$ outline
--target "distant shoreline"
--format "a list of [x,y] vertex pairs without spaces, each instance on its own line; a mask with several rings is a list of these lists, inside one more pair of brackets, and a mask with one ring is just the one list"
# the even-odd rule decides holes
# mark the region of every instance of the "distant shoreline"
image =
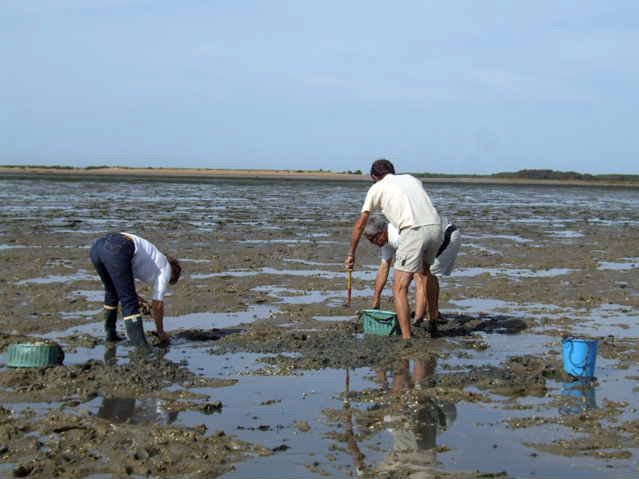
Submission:
[[[90,168],[58,167],[0,166],[0,176],[7,177],[31,177],[46,176],[75,177],[120,177],[180,179],[216,178],[225,179],[274,179],[278,180],[355,181],[366,182],[371,181],[366,174],[344,173],[338,173],[327,171],[222,169],[174,168],[130,168],[110,167]],[[519,185],[578,186],[620,187],[639,188],[639,182],[633,181],[535,179],[519,178],[498,178],[487,176],[450,176],[424,177],[417,175],[425,183]]]

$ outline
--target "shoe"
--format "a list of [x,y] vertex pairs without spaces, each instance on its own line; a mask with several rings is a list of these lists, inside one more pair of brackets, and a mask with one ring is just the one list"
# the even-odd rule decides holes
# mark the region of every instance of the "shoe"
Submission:
[[434,338],[441,337],[441,333],[439,332],[435,322],[433,321],[429,321],[427,326],[426,327],[427,330],[431,338]]
[[144,331],[142,318],[140,314],[129,319],[125,319],[124,321],[128,338],[132,345],[137,346],[147,346],[148,344]]
[[105,309],[104,312],[105,320],[104,327],[106,335],[106,342],[115,342],[123,340],[124,338],[118,335],[116,330],[117,314],[117,309]]

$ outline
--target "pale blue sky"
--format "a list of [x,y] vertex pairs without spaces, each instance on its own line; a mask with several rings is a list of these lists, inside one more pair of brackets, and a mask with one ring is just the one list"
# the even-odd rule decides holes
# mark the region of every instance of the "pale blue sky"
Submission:
[[639,1],[411,1],[395,2],[353,1],[55,0],[0,0],[0,164],[28,164],[164,166],[225,168],[366,169],[378,157],[390,158],[402,172],[490,173],[531,167],[598,173],[639,173],[639,140],[637,115],[639,102]]

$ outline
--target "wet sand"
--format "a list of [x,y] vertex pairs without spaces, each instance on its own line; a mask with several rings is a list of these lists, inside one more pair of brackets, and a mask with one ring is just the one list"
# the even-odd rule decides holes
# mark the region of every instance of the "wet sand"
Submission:
[[[363,243],[355,266],[353,307],[345,307],[343,256],[367,183],[259,181],[222,179],[203,183],[106,180],[65,181],[5,179],[2,196],[0,247],[2,298],[0,349],[33,336],[57,340],[67,352],[64,366],[40,370],[0,369],[0,471],[16,475],[85,475],[105,473],[179,477],[185,474],[254,478],[264,471],[306,477],[365,475],[373,477],[404,477],[435,473],[442,477],[518,476],[597,472],[599,476],[618,477],[636,474],[639,443],[636,389],[638,349],[639,194],[630,189],[431,185],[429,191],[436,205],[461,227],[464,244],[455,273],[442,281],[441,307],[446,321],[440,325],[441,337],[433,338],[418,328],[412,341],[363,335],[357,312],[369,305],[378,257],[374,248]],[[101,329],[101,287],[88,259],[88,247],[103,231],[133,231],[183,260],[184,275],[167,300],[167,328],[173,335],[171,346],[142,356],[127,345],[105,345]],[[562,371],[561,339],[568,334],[600,339],[596,384],[582,388]],[[390,290],[386,289],[383,308],[392,309]]]

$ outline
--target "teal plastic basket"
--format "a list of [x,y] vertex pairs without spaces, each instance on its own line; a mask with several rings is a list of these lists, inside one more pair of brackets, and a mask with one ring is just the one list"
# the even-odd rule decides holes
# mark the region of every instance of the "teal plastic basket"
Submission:
[[33,343],[11,344],[8,349],[8,355],[7,366],[15,368],[32,368],[52,366],[62,364],[64,359],[64,353],[61,347],[55,343],[48,343],[40,342],[38,343]]
[[395,312],[372,309],[368,309],[360,311],[360,318],[362,319],[364,332],[366,334],[370,334],[384,336],[393,336],[401,334],[401,329]]

